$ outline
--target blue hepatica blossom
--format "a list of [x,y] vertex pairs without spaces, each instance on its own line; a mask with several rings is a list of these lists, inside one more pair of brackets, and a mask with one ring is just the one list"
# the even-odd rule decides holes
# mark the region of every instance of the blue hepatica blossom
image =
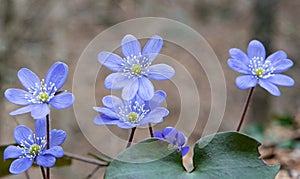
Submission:
[[58,146],[63,143],[66,137],[66,133],[61,130],[51,130],[50,135],[50,149],[46,149],[47,142],[46,141],[46,124],[45,119],[37,119],[35,126],[35,135],[31,130],[25,126],[19,126],[15,128],[14,132],[14,136],[16,143],[20,146],[15,146],[9,145],[4,151],[4,160],[11,158],[17,158],[11,164],[9,169],[10,173],[14,174],[18,174],[22,173],[27,170],[31,167],[35,160],[37,165],[45,167],[52,167],[55,163],[57,158],[63,157],[64,153],[62,147]]
[[289,59],[287,59],[287,54],[283,51],[278,51],[272,54],[266,58],[266,52],[264,47],[262,43],[256,40],[252,40],[249,44],[248,49],[248,55],[247,55],[239,49],[235,48],[230,49],[229,53],[231,57],[228,61],[228,66],[234,70],[243,74],[243,75],[236,78],[236,84],[239,89],[246,89],[254,87],[258,84],[269,92],[275,96],[280,96],[280,92],[277,86],[294,86],[294,80],[287,76],[279,73],[283,72],[287,70],[293,66],[293,62]]
[[116,72],[109,75],[105,80],[104,84],[107,89],[111,90],[115,90],[122,89],[122,98],[126,100],[131,100],[137,94],[144,100],[149,100],[153,97],[154,93],[154,89],[153,85],[149,79],[158,80],[167,80],[173,77],[175,73],[174,69],[168,65],[164,64],[159,64],[151,65],[153,61],[157,56],[162,48],[163,42],[162,38],[158,36],[151,37],[144,47],[141,52],[141,45],[135,37],[131,35],[126,35],[122,41],[121,48],[124,58],[121,57],[113,53],[104,51],[98,54],[98,61],[103,65],[114,72]]
[[157,138],[162,139],[170,143],[169,147],[172,149],[173,148],[177,149],[177,151],[182,153],[182,156],[185,156],[188,152],[190,147],[188,146],[184,146],[186,142],[186,139],[183,133],[179,131],[172,127],[167,127],[163,129],[162,132],[156,131],[154,133],[154,137]]
[[163,121],[163,117],[167,116],[169,112],[166,108],[160,107],[164,100],[165,100],[166,96],[165,92],[161,91],[156,91],[151,100],[147,101],[142,100],[139,96],[135,96],[132,100],[128,101],[126,100],[122,100],[115,96],[109,95],[111,96],[105,96],[102,101],[105,107],[95,107],[94,109],[102,114],[97,116],[94,120],[94,125],[116,125],[121,128],[129,129],[134,127],[147,125],[149,123],[159,123]]
[[64,84],[67,78],[68,70],[67,65],[61,62],[57,62],[52,65],[47,74],[45,79],[40,80],[37,75],[27,68],[23,68],[18,71],[18,77],[21,83],[26,90],[12,88],[6,90],[4,94],[6,99],[10,102],[19,105],[26,106],[10,113],[10,115],[16,115],[31,112],[31,116],[36,119],[39,119],[44,117],[50,113],[49,105],[58,110],[64,109],[69,107],[73,104],[74,100],[73,94],[65,92],[59,91]]

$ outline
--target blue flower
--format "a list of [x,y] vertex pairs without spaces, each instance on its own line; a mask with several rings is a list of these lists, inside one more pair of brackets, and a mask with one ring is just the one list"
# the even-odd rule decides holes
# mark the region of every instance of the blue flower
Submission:
[[64,109],[69,107],[73,104],[74,100],[73,94],[59,91],[64,84],[67,78],[68,70],[67,65],[61,62],[57,62],[52,65],[47,74],[45,79],[40,80],[37,75],[27,68],[23,68],[18,71],[18,77],[21,83],[26,90],[12,88],[6,90],[4,94],[6,99],[10,102],[19,105],[26,106],[10,113],[10,115],[16,115],[31,112],[31,116],[35,119],[39,119],[44,117],[50,113],[49,105],[55,109],[59,110]]
[[99,115],[94,119],[94,125],[116,125],[121,128],[129,129],[134,127],[147,125],[149,123],[158,123],[162,122],[164,117],[168,115],[168,110],[162,107],[160,107],[164,100],[165,100],[166,96],[165,92],[161,91],[156,91],[153,97],[149,101],[145,101],[141,99],[138,95],[129,101],[125,100],[121,100],[121,99],[115,96],[110,95],[103,98],[102,102],[107,107],[93,107],[97,112],[103,113]]
[[186,142],[186,139],[183,133],[179,131],[172,127],[167,127],[163,129],[162,132],[156,131],[154,133],[154,137],[157,138],[162,139],[170,143],[169,147],[177,149],[177,151],[182,153],[182,156],[185,156],[188,152],[190,147],[188,146],[184,146]]
[[294,80],[287,76],[279,73],[283,72],[287,70],[293,66],[293,62],[289,59],[287,59],[287,54],[283,51],[280,50],[272,54],[266,58],[266,52],[264,47],[262,43],[256,40],[252,40],[249,44],[248,49],[248,56],[243,52],[239,49],[235,48],[230,49],[229,53],[231,57],[228,61],[228,66],[234,70],[244,75],[237,77],[236,84],[239,89],[246,89],[254,87],[258,84],[269,92],[275,96],[280,96],[280,92],[277,86],[294,86]]
[[35,126],[35,135],[31,130],[25,126],[19,126],[15,128],[14,132],[14,136],[16,143],[20,146],[15,146],[9,145],[4,151],[4,160],[11,158],[17,158],[11,164],[9,169],[10,173],[15,174],[19,174],[27,170],[31,167],[35,160],[37,165],[45,167],[52,167],[55,163],[57,158],[63,157],[64,153],[62,147],[58,146],[63,143],[66,137],[66,133],[61,130],[51,130],[50,135],[50,149],[46,149],[47,142],[46,141],[46,124],[45,119],[37,119]]
[[106,77],[104,84],[107,89],[111,90],[115,90],[122,89],[122,98],[126,100],[131,100],[137,94],[144,100],[149,100],[153,97],[154,93],[154,88],[152,83],[148,78],[155,80],[167,80],[173,77],[175,73],[174,69],[168,65],[162,64],[151,65],[153,61],[159,53],[163,45],[163,41],[161,37],[157,36],[151,37],[144,47],[142,53],[140,44],[134,36],[130,35],[126,35],[122,41],[121,48],[124,58],[112,53],[106,51],[99,53],[98,57],[98,61],[103,65],[109,69],[117,73],[113,73]]

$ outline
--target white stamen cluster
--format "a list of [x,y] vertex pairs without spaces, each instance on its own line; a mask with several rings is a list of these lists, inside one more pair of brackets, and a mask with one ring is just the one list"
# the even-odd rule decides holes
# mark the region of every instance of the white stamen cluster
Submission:
[[21,158],[29,158],[33,159],[42,152],[42,151],[46,146],[46,137],[38,137],[30,135],[29,135],[27,139],[29,140],[22,140],[19,147],[20,148],[24,151],[22,151],[23,155],[19,157]]
[[40,84],[36,83],[35,82],[35,86],[28,88],[28,92],[32,94],[32,96],[25,95],[25,99],[29,100],[27,101],[35,104],[40,103],[46,103],[50,101],[54,96],[57,91],[57,89],[55,85],[55,83],[50,82],[49,85],[48,85],[44,83],[44,79],[43,78]]
[[133,105],[131,100],[129,103],[129,105],[126,105],[119,107],[119,111],[118,113],[120,117],[120,120],[124,121],[126,123],[132,124],[136,124],[144,118],[150,110],[149,109],[145,109],[144,110],[145,104],[139,104],[138,101],[135,101]]
[[123,72],[129,77],[127,78],[132,78],[137,76],[139,77],[143,75],[147,75],[148,71],[148,69],[147,69],[151,64],[151,63],[147,57],[143,56],[142,55],[140,52],[138,56],[132,55],[128,56],[125,58],[123,58],[124,63],[122,64],[123,68]]
[[268,60],[264,60],[264,58],[260,57],[252,57],[254,58],[250,59],[250,64],[248,66],[253,75],[257,78],[267,78],[273,75],[274,69],[271,62]]

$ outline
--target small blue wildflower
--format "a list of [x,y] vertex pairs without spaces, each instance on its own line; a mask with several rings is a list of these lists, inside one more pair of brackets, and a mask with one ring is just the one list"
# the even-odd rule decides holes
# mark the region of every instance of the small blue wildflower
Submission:
[[131,100],[137,94],[144,100],[149,100],[153,97],[154,93],[154,88],[152,83],[148,78],[155,80],[167,80],[173,77],[175,73],[174,69],[168,65],[162,64],[150,65],[157,56],[162,48],[163,42],[162,38],[158,36],[151,37],[144,47],[141,53],[141,45],[135,37],[131,35],[126,35],[122,41],[121,48],[124,58],[122,58],[116,54],[104,51],[98,54],[98,61],[103,65],[109,69],[117,73],[113,73],[106,77],[104,84],[107,89],[111,90],[115,90],[122,89],[122,98],[126,100]]
[[63,92],[59,91],[64,84],[67,78],[68,70],[68,66],[61,62],[57,62],[52,65],[47,74],[45,79],[40,80],[37,75],[27,68],[23,68],[18,71],[18,77],[20,81],[23,86],[27,91],[20,89],[11,88],[6,90],[4,94],[6,99],[10,102],[19,105],[27,105],[24,107],[16,110],[10,113],[10,115],[16,115],[31,112],[31,116],[35,119],[39,119],[44,117],[50,113],[49,105],[55,109],[59,110],[67,108],[71,106],[74,102],[74,98],[72,93]]
[[129,129],[134,127],[147,125],[149,123],[159,123],[163,121],[163,117],[167,116],[169,112],[166,108],[160,107],[164,100],[165,100],[166,96],[165,92],[161,91],[156,91],[153,97],[149,101],[145,101],[141,99],[138,95],[129,101],[125,100],[121,100],[121,99],[115,96],[110,95],[103,98],[102,102],[107,107],[93,107],[97,112],[103,113],[99,115],[94,119],[94,125],[116,125],[121,128]]
[[31,130],[25,126],[19,126],[15,128],[14,132],[14,136],[16,143],[20,146],[15,146],[9,145],[4,151],[4,160],[11,158],[17,158],[11,164],[9,169],[10,173],[14,174],[18,174],[22,173],[27,170],[31,167],[35,159],[37,165],[45,167],[52,167],[55,163],[57,158],[63,157],[64,153],[62,147],[58,146],[63,143],[66,137],[66,133],[61,130],[51,130],[50,135],[50,149],[46,149],[47,142],[46,141],[46,124],[45,119],[37,119],[35,126],[35,135]]
[[188,146],[184,146],[186,142],[186,139],[183,133],[179,131],[172,127],[167,127],[163,129],[162,132],[156,131],[154,133],[154,137],[157,138],[162,139],[170,143],[169,147],[177,149],[177,151],[182,153],[182,156],[185,156],[188,152],[190,147]]
[[294,86],[294,80],[288,76],[279,73],[283,72],[287,70],[293,66],[293,62],[289,59],[287,59],[287,54],[283,51],[280,50],[272,54],[266,58],[266,54],[265,49],[262,43],[256,40],[252,40],[249,44],[248,49],[248,56],[243,52],[239,49],[235,48],[230,49],[229,53],[231,57],[228,61],[228,66],[232,69],[244,75],[237,77],[236,84],[239,89],[246,89],[254,87],[258,84],[269,92],[275,96],[280,96],[280,91],[276,85],[281,86]]

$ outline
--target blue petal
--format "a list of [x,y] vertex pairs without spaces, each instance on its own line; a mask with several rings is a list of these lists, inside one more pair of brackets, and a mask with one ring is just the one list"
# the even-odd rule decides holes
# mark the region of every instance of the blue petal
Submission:
[[17,115],[27,113],[32,111],[35,105],[29,105],[27,106],[26,106],[22,108],[20,108],[16,110],[9,113],[11,115]]
[[137,93],[139,86],[139,82],[138,78],[133,79],[129,84],[128,84],[123,88],[122,93],[122,97],[123,99],[128,101],[132,99]]
[[153,137],[158,138],[164,139],[163,138],[163,136],[161,132],[157,131],[156,130],[153,134]]
[[182,156],[183,157],[187,154],[190,148],[189,146],[185,146],[181,148]]
[[263,88],[265,89],[270,93],[275,96],[280,96],[280,92],[277,86],[276,86],[270,82],[266,79],[260,79],[259,81],[259,85]]
[[49,115],[50,111],[48,104],[44,103],[40,103],[42,104],[35,104],[33,107],[33,108],[31,112],[31,116],[35,119],[39,119],[44,118],[48,113]]
[[266,79],[268,80],[268,81],[276,85],[283,86],[294,86],[295,82],[294,81],[291,77],[284,75],[280,74],[276,74]]
[[32,130],[25,126],[17,126],[14,131],[14,138],[17,144],[21,145],[21,144],[25,142],[26,143],[28,143],[27,147],[31,145],[32,143],[33,145],[34,136]]
[[233,60],[234,59],[235,59],[247,66],[248,65],[250,61],[248,57],[244,52],[239,49],[235,48],[233,48],[229,50],[229,53]]
[[18,71],[18,77],[20,81],[20,82],[26,90],[37,87],[41,87],[40,80],[35,73],[30,70],[26,68],[23,68]]
[[[68,72],[68,66],[64,63],[60,62],[56,62],[51,66],[46,75],[45,81],[45,85],[46,84],[48,88],[49,86],[50,88],[51,84],[55,84],[55,86],[57,89],[57,91],[63,86],[67,78]],[[52,89],[51,92],[49,90],[49,93],[54,92],[52,91],[55,89]]]
[[10,145],[10,146],[7,147],[4,151],[4,160],[12,158],[20,158],[18,157],[23,155],[23,149],[19,147]]
[[120,121],[117,125],[119,128],[127,129],[131,129],[132,128],[137,126],[135,124],[131,124],[127,123],[129,124]]
[[74,97],[72,93],[63,93],[56,95],[51,99],[49,103],[53,108],[57,110],[61,110],[69,107],[73,105],[74,101]]
[[108,118],[110,117],[103,115],[105,114],[100,114],[102,115],[97,115],[94,120],[94,124],[97,125],[117,125],[117,124],[121,122],[117,119],[116,119]]
[[274,53],[268,56],[266,60],[271,62],[272,64],[277,62],[279,61],[287,58],[287,55],[284,51],[280,50],[278,51],[277,51]]
[[58,130],[55,129],[51,130],[50,135],[50,148],[52,148],[52,147],[61,145],[65,140],[66,138],[66,132],[62,130]]
[[150,38],[144,47],[142,53],[142,55],[147,57],[150,63],[151,62],[157,57],[157,56],[160,52],[163,44],[163,41],[161,37],[157,36],[154,36]]
[[157,65],[153,65],[148,68],[149,71],[147,75],[148,75],[149,78],[160,81],[161,80],[167,80],[172,78],[175,74],[175,70],[171,67],[169,65],[163,64],[155,64]]
[[103,97],[102,102],[106,107],[114,109],[118,109],[119,107],[123,105],[123,103],[121,99],[115,96],[111,95]]
[[280,60],[275,63],[273,63],[274,70],[273,73],[279,73],[283,72],[287,70],[293,66],[293,61],[292,61],[288,59],[282,59],[284,60]]
[[121,47],[123,55],[127,58],[128,57],[138,56],[140,53],[141,52],[141,48],[140,44],[137,39],[133,36],[129,34],[125,36],[122,40]]
[[12,88],[11,89],[7,89],[4,94],[5,97],[8,101],[17,105],[26,105],[30,104],[29,99],[31,99],[32,95],[32,94],[26,91],[20,89],[16,89]]
[[253,40],[249,43],[248,48],[248,55],[250,59],[255,58],[253,57],[257,57],[265,59],[266,54],[265,49],[262,43],[257,40]]
[[144,77],[140,77],[142,78],[139,78],[139,86],[138,93],[140,97],[144,100],[148,101],[149,100],[154,96],[154,87],[150,80]]
[[21,159],[14,160],[11,164],[9,169],[10,173],[15,174],[19,174],[24,172],[29,169],[32,165],[34,160],[30,158],[19,158]]
[[[174,128],[172,127],[165,127],[162,131],[162,135],[165,137],[166,136],[173,131],[178,131]],[[175,132],[173,132],[173,133],[174,133]]]
[[238,76],[236,79],[236,84],[239,89],[243,89],[242,90],[251,88],[257,85],[258,81],[258,79],[252,75],[245,75],[241,76]]
[[95,109],[96,111],[104,114],[109,117],[113,119],[119,119],[119,116],[116,112],[104,107],[94,107],[94,111]]
[[155,92],[153,98],[149,101],[149,105],[151,109],[152,110],[156,108],[161,106],[164,101],[166,97],[166,93],[164,91],[160,90],[159,90]]
[[43,119],[37,119],[36,123],[35,124],[35,129],[36,137],[38,137],[42,138],[46,136],[46,118],[41,118]]
[[55,146],[53,147],[52,147],[49,149],[45,151],[44,151],[42,155],[51,155],[57,158],[59,158],[63,157],[64,153],[63,148],[59,146]]
[[139,122],[140,125],[143,126],[149,123],[161,123],[163,121],[163,117],[167,116],[169,113],[170,112],[166,109],[161,107],[157,107],[159,108],[156,108],[149,113],[144,119]]
[[131,79],[128,78],[127,74],[123,73],[113,73],[109,75],[108,75],[105,80],[104,83],[105,88],[109,89],[110,90],[117,90],[121,89],[125,86],[131,82]]
[[38,155],[36,158],[37,165],[50,168],[50,167],[54,166],[55,162],[56,162],[56,158],[53,156],[49,154],[45,155]]
[[110,52],[104,52],[106,51],[99,53],[98,56],[98,61],[107,68],[115,72],[120,71],[122,68],[124,64],[124,62],[121,57],[115,54]]
[[177,141],[178,146],[183,146],[184,145],[186,141],[184,140],[186,140],[184,134],[182,132],[178,131],[177,136],[175,137],[177,137],[176,141]]
[[229,59],[227,62],[228,66],[233,70],[240,73],[245,74],[251,74],[250,68],[244,63],[241,61],[237,59]]

